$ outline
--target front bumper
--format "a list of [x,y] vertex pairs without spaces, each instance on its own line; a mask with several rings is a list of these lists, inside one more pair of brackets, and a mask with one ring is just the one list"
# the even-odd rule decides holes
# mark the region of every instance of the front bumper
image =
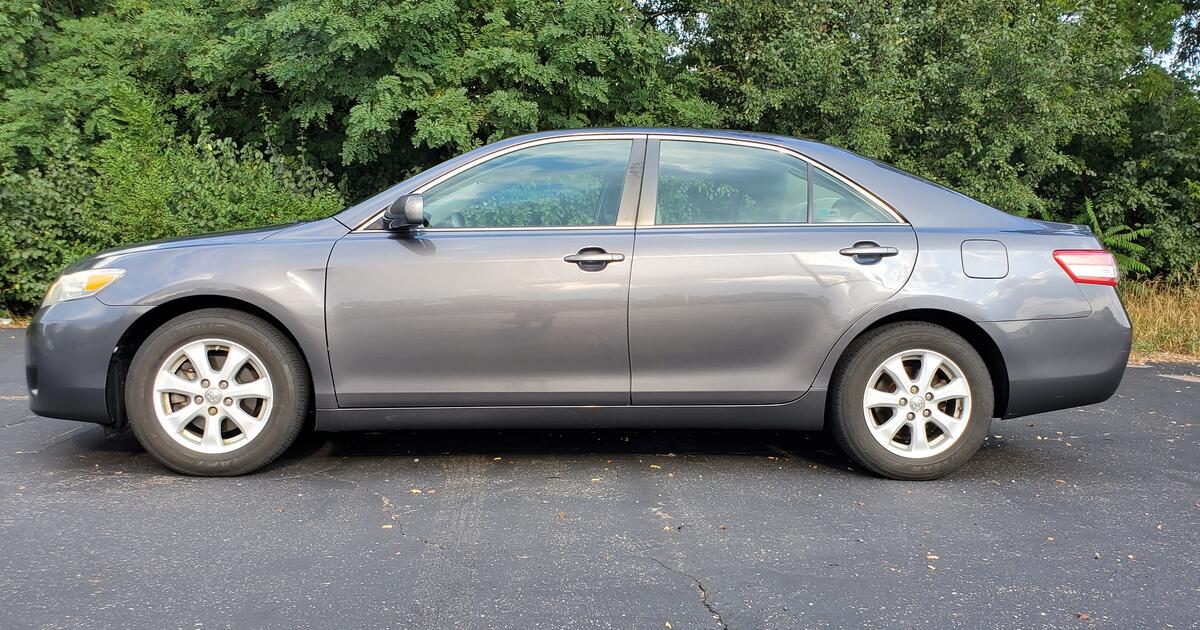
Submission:
[[1008,401],[1002,417],[1010,418],[1099,403],[1111,397],[1120,385],[1130,353],[1132,336],[1131,324],[1113,288],[1081,285],[1093,308],[1091,316],[1079,318],[1047,319],[980,323],[998,346],[1004,358],[1008,374]]
[[93,297],[59,303],[40,309],[27,330],[26,347],[26,375],[30,396],[30,408],[34,413],[42,416],[107,424],[115,423],[109,412],[107,394],[110,363],[119,341],[135,320],[147,311],[150,307],[117,307],[105,305]]

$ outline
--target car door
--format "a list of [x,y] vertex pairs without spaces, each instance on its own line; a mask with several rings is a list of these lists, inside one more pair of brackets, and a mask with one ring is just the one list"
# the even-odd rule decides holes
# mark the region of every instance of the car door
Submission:
[[644,405],[683,404],[764,404],[790,402],[808,391],[827,353],[852,323],[902,288],[915,263],[917,247],[914,230],[890,209],[856,185],[783,149],[748,142],[666,136],[649,140],[636,237],[637,258],[633,265],[630,292],[629,330],[633,404]]
[[356,230],[339,241],[332,251],[327,274],[327,325],[330,360],[340,407],[629,404],[629,373],[627,304],[635,215],[645,143],[642,135],[544,139],[490,155],[421,187],[428,227],[403,234],[368,228]]

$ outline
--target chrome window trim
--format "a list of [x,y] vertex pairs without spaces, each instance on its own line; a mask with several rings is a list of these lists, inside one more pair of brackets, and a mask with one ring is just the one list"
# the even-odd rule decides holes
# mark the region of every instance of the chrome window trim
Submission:
[[[637,140],[646,140],[646,134],[626,133],[582,132],[582,133],[536,139],[514,145],[479,157],[457,167],[418,187],[407,194],[423,194],[433,187],[458,174],[489,161],[519,150],[545,144],[585,140],[634,140],[631,150],[631,162],[637,149]],[[630,225],[618,225],[609,226],[545,226],[482,228],[418,228],[422,232],[455,232],[487,230],[492,231],[515,231],[586,228],[591,229],[608,229],[620,227],[634,227]],[[351,233],[390,232],[383,229],[369,229],[365,227],[379,220],[387,208],[383,208],[354,228]],[[622,206],[618,214],[618,222],[622,218],[621,213],[627,193],[622,191]]]
[[[907,219],[892,206],[851,179],[823,163],[788,147],[764,141],[760,141],[681,134],[651,134],[647,138],[654,144],[647,152],[647,170],[649,170],[650,152],[654,152],[653,166],[656,180],[659,163],[659,141],[670,141],[702,142],[743,146],[775,151],[789,155],[802,161],[810,167],[808,182],[811,188],[812,176],[811,167],[815,166],[864,197],[870,202],[896,219],[895,224],[908,224]],[[651,205],[646,220],[642,219],[646,206],[639,207],[638,228],[656,226],[656,207]],[[657,180],[652,187],[643,185],[643,201],[656,201]],[[810,220],[805,223],[789,223],[780,225],[824,225],[828,224],[812,221],[812,207],[809,211]],[[840,225],[891,225],[894,223],[860,223],[838,222],[829,224]],[[767,224],[731,224],[730,225],[764,226]],[[644,192],[649,188],[654,189],[649,195]]]
[[[635,223],[637,229],[650,228],[760,227],[765,228],[808,226],[860,226],[909,225],[908,220],[895,208],[856,182],[823,163],[791,148],[769,142],[691,134],[611,133],[590,131],[529,140],[483,156],[457,167],[420,186],[409,193],[421,194],[449,178],[475,166],[518,150],[544,144],[584,140],[645,140],[647,146],[642,168],[644,172]],[[895,223],[814,222],[774,224],[690,224],[654,225],[655,209],[652,203],[647,214],[645,201],[656,200],[658,164],[658,141],[675,140],[737,145],[776,151],[790,155],[822,170],[839,181],[847,185],[895,218]],[[554,226],[475,228],[418,228],[421,233],[452,232],[458,233],[483,231],[494,232],[519,231],[578,230],[582,229],[605,230],[635,227],[630,225],[606,226]],[[386,207],[357,225],[349,233],[391,233],[387,230],[366,228],[383,216]],[[654,186],[645,185],[653,179]],[[809,185],[813,181],[810,170]],[[645,216],[651,223],[643,223]],[[624,191],[622,201],[628,192]]]
[[895,222],[835,222],[813,223],[802,222],[804,223],[723,223],[701,224],[667,224],[637,225],[638,230],[649,229],[655,230],[668,229],[741,228],[813,228],[838,227],[854,227],[907,226],[907,223]]

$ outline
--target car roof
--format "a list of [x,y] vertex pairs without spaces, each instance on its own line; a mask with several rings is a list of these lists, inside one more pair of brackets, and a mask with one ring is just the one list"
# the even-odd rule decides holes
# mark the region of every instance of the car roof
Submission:
[[829,144],[777,134],[732,130],[638,127],[615,127],[611,128],[582,128],[544,131],[511,137],[473,150],[427,170],[343,211],[336,217],[348,226],[355,226],[371,217],[396,198],[413,190],[449,169],[514,145],[555,137],[600,137],[612,135],[646,135],[735,140],[778,146],[792,150],[820,166],[838,173],[882,199],[915,227],[1009,228],[1018,229],[1030,227],[1028,221],[1002,212],[955,191],[887,164]]

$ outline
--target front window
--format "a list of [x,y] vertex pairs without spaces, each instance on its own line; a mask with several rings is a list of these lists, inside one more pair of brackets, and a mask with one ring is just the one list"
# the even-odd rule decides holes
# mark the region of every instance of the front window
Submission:
[[547,143],[513,151],[457,174],[424,193],[424,209],[431,227],[441,228],[539,227],[568,226],[612,226],[616,223],[626,171],[632,146],[632,140],[581,140]]

